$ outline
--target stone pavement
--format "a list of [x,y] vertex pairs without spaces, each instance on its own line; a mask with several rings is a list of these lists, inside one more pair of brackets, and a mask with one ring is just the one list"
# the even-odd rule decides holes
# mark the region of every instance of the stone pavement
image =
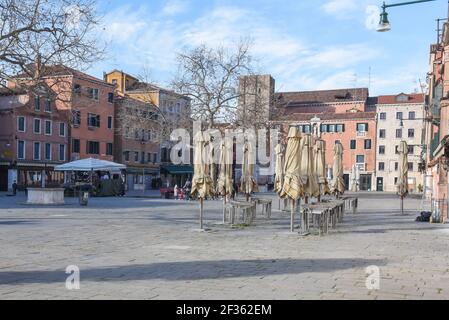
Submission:
[[[260,218],[253,227],[231,229],[218,224],[221,219],[221,205],[219,201],[205,203],[206,224],[212,231],[204,233],[192,231],[197,227],[198,203],[160,199],[112,198],[91,199],[88,207],[80,207],[74,199],[69,199],[67,205],[60,207],[32,207],[23,204],[25,198],[0,196],[0,299],[333,299],[449,299],[449,226],[413,222],[421,201],[412,198],[405,201],[406,216],[399,215],[399,201],[392,194],[361,194],[359,215],[346,215],[343,224],[326,236],[313,235],[306,237],[289,234],[289,215],[275,211],[271,222]],[[67,290],[65,268],[74,264],[80,268],[80,290]],[[380,271],[380,290],[368,290],[366,286],[368,266],[377,266]]]

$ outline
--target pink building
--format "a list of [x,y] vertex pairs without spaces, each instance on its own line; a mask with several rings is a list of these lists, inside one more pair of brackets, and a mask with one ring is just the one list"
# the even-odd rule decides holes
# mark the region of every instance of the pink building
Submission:
[[49,98],[23,92],[12,92],[8,90],[1,93],[0,98],[0,191],[10,190],[15,180],[20,188],[28,186],[45,186],[58,185],[63,182],[63,174],[54,171],[54,166],[66,162],[68,158],[68,122],[56,108],[55,101]]

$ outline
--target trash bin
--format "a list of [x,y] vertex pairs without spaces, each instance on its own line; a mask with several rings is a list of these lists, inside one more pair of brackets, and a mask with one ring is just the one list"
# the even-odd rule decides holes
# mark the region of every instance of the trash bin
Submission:
[[88,204],[89,197],[90,187],[89,185],[83,185],[85,186],[80,186],[79,198],[79,202],[81,206],[87,206]]

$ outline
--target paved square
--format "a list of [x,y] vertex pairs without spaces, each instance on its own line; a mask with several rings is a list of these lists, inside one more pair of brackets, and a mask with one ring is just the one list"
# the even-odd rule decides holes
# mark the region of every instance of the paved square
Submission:
[[[62,207],[34,207],[23,205],[24,197],[7,197],[3,194],[0,199],[0,299],[258,299],[449,299],[449,226],[414,222],[421,203],[416,199],[407,199],[404,204],[409,215],[400,217],[398,197],[385,194],[360,194],[359,215],[345,215],[345,221],[327,235],[302,237],[289,234],[289,215],[275,210],[271,221],[259,218],[256,225],[242,229],[232,229],[221,225],[221,202],[207,202],[205,206],[205,219],[212,232],[202,233],[191,231],[197,227],[198,203],[159,199],[109,198],[92,198],[88,207],[80,207],[75,199],[69,199],[67,205]],[[80,270],[81,290],[66,290],[66,267],[75,264]],[[380,268],[380,290],[366,289],[366,268],[373,265]]]

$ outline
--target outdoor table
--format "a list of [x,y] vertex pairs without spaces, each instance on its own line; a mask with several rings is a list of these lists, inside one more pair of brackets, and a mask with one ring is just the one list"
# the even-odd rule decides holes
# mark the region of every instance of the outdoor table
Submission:
[[240,210],[241,214],[241,221],[246,223],[251,224],[254,218],[255,214],[255,204],[250,202],[238,201],[230,201],[226,206],[226,208],[228,212],[230,223],[234,225],[235,221],[237,210]]
[[317,204],[313,205],[304,205],[304,210],[308,210],[314,226],[318,228],[319,233],[320,237],[322,233],[326,234],[328,233],[329,225],[329,208],[320,204]]
[[345,201],[346,208],[349,210],[353,209],[352,210],[352,213],[355,214],[357,213],[358,203],[358,198],[354,197],[345,197],[341,199],[344,201]]
[[256,213],[257,211],[257,204],[262,205],[262,215],[264,215],[266,214],[268,219],[272,218],[271,217],[272,205],[272,200],[270,199],[263,198],[259,198],[253,197],[255,198],[251,198],[251,201],[255,203],[256,207]]

